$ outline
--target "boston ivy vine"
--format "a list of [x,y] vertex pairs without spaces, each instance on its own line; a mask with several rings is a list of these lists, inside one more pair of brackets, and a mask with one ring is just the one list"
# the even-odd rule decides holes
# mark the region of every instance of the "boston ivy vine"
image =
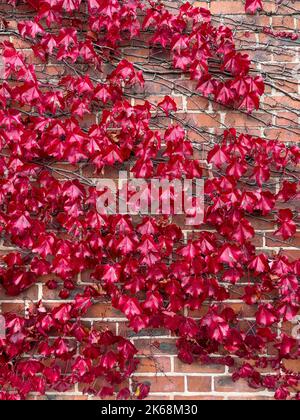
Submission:
[[[12,42],[2,42],[3,78],[0,88],[0,132],[1,148],[0,171],[0,229],[4,243],[13,246],[15,250],[4,257],[0,273],[1,284],[9,296],[17,296],[45,277],[49,290],[58,290],[63,304],[47,309],[42,302],[30,306],[26,316],[4,312],[7,330],[5,339],[0,340],[0,399],[24,399],[34,392],[67,391],[80,382],[83,392],[105,397],[114,395],[118,398],[145,398],[149,392],[148,385],[134,382],[130,388],[127,383],[138,365],[137,350],[129,341],[106,330],[88,329],[83,319],[88,310],[104,297],[127,317],[131,330],[166,328],[177,336],[178,357],[186,363],[223,364],[233,368],[233,380],[246,379],[252,388],[273,390],[277,399],[300,399],[299,388],[300,374],[289,370],[285,361],[299,359],[299,339],[293,335],[290,323],[298,316],[300,304],[300,260],[291,261],[280,252],[271,255],[256,248],[254,240],[258,221],[270,223],[279,242],[291,241],[299,225],[295,202],[299,197],[300,148],[239,133],[234,129],[228,130],[210,146],[207,158],[210,168],[209,177],[205,164],[195,158],[193,147],[182,124],[176,120],[177,103],[169,95],[156,105],[146,101],[135,105],[129,100],[132,89],[142,90],[145,82],[143,70],[121,58],[122,43],[146,37],[150,47],[158,46],[165,50],[174,72],[187,73],[196,84],[196,92],[223,105],[250,113],[258,108],[264,89],[263,77],[251,75],[249,57],[236,51],[233,33],[228,27],[213,25],[209,11],[186,3],[173,13],[160,3],[131,0],[36,0],[20,1],[10,0],[16,13],[22,13],[24,2],[31,7],[34,19],[20,19],[15,36],[29,43],[38,63],[57,62],[68,71],[57,79],[40,74],[39,67],[30,60]],[[91,180],[80,175],[71,174],[56,166],[58,161],[78,165],[93,164],[96,176],[111,167],[120,168],[130,164],[136,178],[181,179],[205,179],[205,221],[185,243],[182,228],[168,218],[143,217],[139,221],[128,215],[102,215],[97,212],[97,199],[101,194]],[[255,321],[244,320],[228,301],[236,293],[254,312]],[[262,8],[262,2],[248,0],[245,9],[252,13]],[[168,125],[165,130],[153,129],[153,122],[157,117],[166,119]],[[83,288],[77,278],[87,272],[94,283]],[[98,119],[87,127],[84,118],[98,114]],[[219,72],[215,72],[212,63],[217,64]],[[8,19],[2,22],[9,29]]]

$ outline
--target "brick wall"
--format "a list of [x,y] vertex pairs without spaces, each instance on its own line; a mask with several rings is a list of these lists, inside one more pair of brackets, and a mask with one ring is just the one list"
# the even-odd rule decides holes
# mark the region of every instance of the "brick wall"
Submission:
[[[288,142],[300,142],[300,55],[299,42],[274,38],[264,34],[263,27],[271,28],[275,31],[300,31],[300,6],[298,1],[284,1],[278,6],[275,1],[265,1],[265,12],[257,16],[246,16],[244,12],[244,2],[232,0],[225,1],[213,0],[194,3],[209,8],[214,15],[214,21],[234,27],[239,48],[243,52],[249,54],[253,61],[253,72],[264,75],[266,83],[266,92],[262,99],[261,109],[250,116],[242,112],[230,110],[193,94],[193,84],[183,76],[174,75],[166,76],[162,79],[148,75],[144,94],[140,92],[134,94],[132,100],[136,103],[145,97],[156,104],[165,94],[172,94],[176,100],[179,110],[177,114],[178,119],[185,122],[189,130],[189,137],[200,144],[200,150],[205,152],[205,145],[212,139],[211,134],[221,133],[225,128],[234,127],[240,131],[272,139],[278,139]],[[177,360],[175,342],[176,338],[168,335],[165,330],[148,331],[135,335],[127,327],[126,319],[111,307],[109,302],[104,302],[92,307],[86,317],[85,322],[99,327],[107,326],[117,333],[130,337],[140,351],[141,362],[136,376],[141,380],[148,381],[152,384],[150,399],[168,400],[185,399],[267,399],[273,397],[270,392],[255,392],[242,381],[232,383],[230,369],[218,365],[204,366],[198,364],[186,365]],[[30,303],[42,300],[48,307],[60,303],[56,291],[49,291],[44,285],[48,279],[44,279],[18,298],[8,298],[0,288],[0,306],[2,312],[15,311],[23,313]],[[12,34],[17,22],[11,19],[8,29],[0,30],[0,42],[9,38],[39,66],[41,71],[54,78],[63,72],[63,68],[54,62],[45,67],[33,57],[28,45]],[[258,248],[270,251],[279,249],[283,245],[272,238],[273,227],[264,221],[257,222],[258,235],[255,240]],[[146,63],[151,52],[144,48],[133,45],[124,45],[124,53],[128,59],[139,64]],[[283,246],[284,252],[292,258],[300,258],[300,232],[293,241]],[[90,178],[94,178],[94,169],[86,165],[76,168],[66,164],[58,164],[57,168],[71,170]],[[238,299],[238,293],[232,296],[232,305],[241,315],[251,319],[254,313],[247,313],[247,309]],[[78,386],[74,392],[48,397],[83,399]],[[87,272],[79,279],[83,287],[91,281]],[[84,124],[88,126],[95,121],[95,115],[88,118]],[[2,256],[9,251],[2,242],[0,250]],[[0,3],[0,16],[7,6],[4,1]],[[300,371],[300,363],[294,362],[293,368]],[[169,4],[176,7],[178,3],[174,2]]]

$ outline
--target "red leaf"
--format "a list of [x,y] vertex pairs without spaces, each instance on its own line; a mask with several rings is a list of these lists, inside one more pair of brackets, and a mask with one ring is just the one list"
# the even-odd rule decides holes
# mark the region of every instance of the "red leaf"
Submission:
[[248,13],[254,14],[259,10],[263,10],[263,7],[262,0],[246,0],[246,6],[245,6],[247,14]]
[[268,272],[269,268],[268,260],[266,256],[267,255],[261,254],[253,258],[249,265],[249,269],[255,271],[256,274],[265,273],[263,272]]
[[228,163],[229,159],[229,157],[223,147],[217,146],[216,146],[209,152],[208,157],[208,162],[210,163],[214,163],[215,166],[219,168],[223,166],[221,165]]
[[167,96],[166,96],[162,102],[158,103],[158,107],[159,107],[165,112],[166,116],[169,116],[170,112],[175,112],[177,111],[177,107],[176,103],[171,97]]
[[293,220],[293,216],[294,218],[292,211],[289,209],[280,209],[278,215],[278,222],[280,227],[279,228],[275,233],[275,235],[280,236],[282,236],[284,240],[286,240],[293,236],[296,232],[297,230],[297,226],[295,222]]
[[278,318],[275,313],[273,309],[272,305],[268,304],[266,305],[261,305],[256,315],[256,319],[258,323],[259,324],[265,327],[267,327],[271,326],[278,321]]

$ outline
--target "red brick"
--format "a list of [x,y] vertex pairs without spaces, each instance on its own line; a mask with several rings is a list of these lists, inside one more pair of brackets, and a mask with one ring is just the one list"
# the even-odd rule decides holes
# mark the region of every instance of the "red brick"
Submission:
[[232,14],[233,15],[240,14],[244,14],[245,10],[245,7],[242,1],[226,1],[212,0],[210,9],[213,14],[223,14],[228,15]]
[[151,372],[156,373],[160,373],[165,372],[168,376],[171,369],[171,361],[170,357],[161,357],[149,358],[143,357],[139,359],[139,364],[137,370],[138,373],[147,373]]
[[300,360],[285,360],[284,363],[285,368],[294,372],[299,373],[300,371]]
[[215,364],[217,365],[210,364],[212,365],[204,365],[196,362],[190,365],[182,362],[177,358],[175,360],[175,372],[190,373],[224,373],[225,371],[225,367],[221,365]]
[[234,383],[231,376],[223,376],[221,377],[215,377],[214,379],[214,383],[215,391],[220,392],[224,392],[228,393],[235,392],[248,392],[253,393],[259,391],[249,387],[249,386],[245,380],[240,380]]
[[203,376],[188,376],[187,381],[188,379],[188,391],[191,392],[210,392],[212,389],[212,379],[211,377]]
[[[256,119],[251,117],[251,115],[243,114],[237,112],[231,111],[227,111],[226,113],[225,120],[225,124],[230,127],[239,128],[240,128],[247,132],[248,128],[251,127],[257,127],[258,123]],[[258,114],[260,115],[256,114],[254,115],[260,118],[263,118],[264,122],[267,124],[272,122],[272,116],[268,115]]]
[[266,236],[266,246],[271,247],[300,247],[300,232],[297,232],[295,235],[288,240],[284,240],[279,236],[272,236],[271,233],[267,233]]
[[164,392],[168,393],[171,392],[180,392],[184,391],[184,378],[182,377],[168,375],[166,376],[162,376],[146,377],[138,376],[137,378],[139,382],[145,382],[151,384],[151,393],[155,393]]
[[85,318],[124,318],[124,315],[119,311],[115,310],[109,302],[105,303],[98,303],[91,306],[85,316]]

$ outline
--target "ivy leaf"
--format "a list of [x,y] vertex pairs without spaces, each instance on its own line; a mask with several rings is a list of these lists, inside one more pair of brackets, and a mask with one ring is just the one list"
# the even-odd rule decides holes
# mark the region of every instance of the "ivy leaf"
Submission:
[[175,112],[177,111],[177,107],[176,103],[171,97],[167,96],[166,96],[162,102],[158,103],[158,107],[162,109],[165,112],[166,116],[169,116],[170,112]]
[[254,14],[259,10],[263,10],[263,7],[262,0],[246,0],[246,6],[245,4],[246,11],[247,13]]

